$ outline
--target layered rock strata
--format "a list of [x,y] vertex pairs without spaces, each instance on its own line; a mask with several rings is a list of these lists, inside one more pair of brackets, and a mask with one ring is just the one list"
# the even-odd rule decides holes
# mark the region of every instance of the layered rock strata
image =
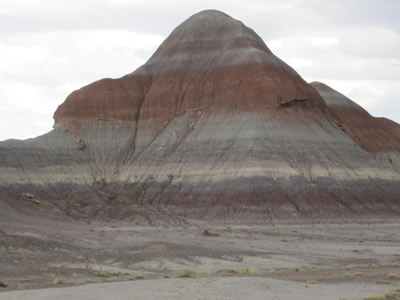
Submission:
[[[117,218],[149,223],[196,220],[223,223],[250,223],[307,222],[381,219],[399,216],[400,175],[392,165],[383,162],[358,140],[358,130],[352,129],[351,114],[343,117],[318,86],[310,86],[290,67],[274,55],[256,33],[238,21],[219,11],[203,11],[193,16],[177,27],[143,66],[120,79],[103,79],[73,92],[54,114],[55,123],[53,131],[37,138],[23,141],[10,140],[0,143],[0,199],[17,208],[56,210],[75,218]],[[27,193],[40,203],[33,203]]]
[[345,96],[322,83],[318,82],[312,82],[311,84],[320,94],[329,107],[332,115],[337,122],[339,127],[357,143],[362,148],[369,153],[376,159],[386,164],[399,172],[400,170],[400,127],[397,123],[385,118],[379,118],[371,116],[366,110]]

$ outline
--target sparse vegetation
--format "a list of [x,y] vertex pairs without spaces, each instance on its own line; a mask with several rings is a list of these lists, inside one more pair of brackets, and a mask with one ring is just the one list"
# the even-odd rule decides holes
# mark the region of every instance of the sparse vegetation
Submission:
[[394,261],[396,262],[391,262],[388,264],[387,265],[387,266],[396,267],[400,267],[400,262],[398,261]]
[[307,280],[306,283],[309,284],[315,284],[318,282],[315,280]]
[[4,288],[8,287],[8,285],[2,281],[0,281],[0,287]]
[[397,300],[400,295],[400,290],[395,291],[397,292],[390,292],[385,294],[372,296],[366,297],[362,299],[364,300]]
[[107,270],[101,270],[94,273],[94,275],[101,277],[106,277],[117,276],[121,275],[121,272],[114,272]]
[[387,280],[384,280],[380,279],[375,282],[378,284],[391,284],[391,281]]
[[377,296],[372,296],[363,298],[363,300],[381,300],[390,299],[385,296],[387,295],[375,295]]
[[170,276],[166,274],[165,275],[164,273],[163,278],[167,279],[171,277]]
[[256,269],[250,268],[246,268],[242,269],[233,269],[232,268],[231,273],[240,274],[250,275],[254,275],[258,273]]
[[84,259],[84,257],[80,255],[76,254],[71,254],[71,257],[75,259],[80,260]]
[[198,273],[194,270],[192,269],[185,269],[181,271],[178,276],[180,278],[189,278],[194,276]]
[[63,282],[63,280],[59,278],[55,278],[53,282],[53,284],[58,285],[58,284],[62,284]]
[[94,275],[101,277],[110,277],[111,275],[111,273],[109,271],[105,270],[101,270],[94,273]]
[[133,277],[129,277],[128,280],[132,281],[133,280],[140,280],[145,278],[144,275],[140,274],[137,275]]
[[360,253],[360,250],[358,249],[353,249],[352,252],[355,253]]

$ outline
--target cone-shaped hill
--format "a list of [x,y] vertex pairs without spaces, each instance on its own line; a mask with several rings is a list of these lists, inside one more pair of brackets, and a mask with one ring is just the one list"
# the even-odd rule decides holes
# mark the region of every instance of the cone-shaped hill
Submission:
[[[54,113],[55,125],[53,131],[32,140],[0,142],[0,202],[15,209],[57,211],[75,218],[112,218],[154,223],[199,220],[220,223],[264,223],[386,219],[400,216],[400,173],[389,161],[399,157],[398,136],[400,126],[387,120],[378,122],[354,104],[342,108],[334,102],[335,93],[319,84],[309,85],[290,67],[274,55],[255,32],[222,12],[207,10],[194,15],[177,27],[144,65],[132,73],[118,79],[103,79],[73,92]],[[380,147],[374,148],[368,144],[379,138]],[[368,129],[360,128],[365,120]],[[378,135],[383,129],[385,137]]]

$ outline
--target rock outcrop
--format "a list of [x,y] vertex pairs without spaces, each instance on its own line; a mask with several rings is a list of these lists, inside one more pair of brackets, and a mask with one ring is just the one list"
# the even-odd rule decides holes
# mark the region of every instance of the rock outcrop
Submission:
[[400,125],[386,118],[377,118],[372,116],[363,108],[348,98],[324,84],[319,82],[312,82],[311,84],[320,94],[329,107],[332,115],[337,122],[339,127],[348,135],[362,148],[373,156],[377,160],[387,164],[399,172],[400,172]]
[[[103,79],[73,92],[54,114],[55,123],[53,131],[34,139],[23,141],[8,140],[0,144],[0,199],[17,208],[37,209],[38,205],[28,203],[23,195],[29,193],[40,202],[39,208],[48,211],[59,211],[75,218],[114,218],[153,223],[174,221],[202,220],[210,222],[249,223],[302,222],[352,220],[376,220],[400,216],[400,175],[393,166],[382,162],[361,142],[375,127],[371,122],[371,130],[363,132],[353,127],[352,110],[343,117],[318,86],[310,86],[291,68],[272,53],[258,35],[240,22],[219,11],[203,11],[193,16],[177,27],[143,66],[120,79]],[[382,153],[396,152],[382,139]],[[392,123],[393,131],[398,133],[399,125]]]

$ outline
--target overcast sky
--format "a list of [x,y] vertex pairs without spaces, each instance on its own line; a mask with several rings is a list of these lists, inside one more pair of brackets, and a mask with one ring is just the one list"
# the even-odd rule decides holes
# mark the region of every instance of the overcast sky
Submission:
[[58,105],[62,103],[70,92],[94,81],[106,77],[117,78],[133,71],[147,60],[157,47],[177,25],[198,11],[211,8],[221,10],[242,21],[258,33],[274,53],[294,68],[308,81],[322,81],[346,95],[360,104],[375,116],[385,116],[400,123],[400,0],[243,0],[239,1],[225,0],[180,1],[136,0],[0,0],[0,140],[11,138],[23,139],[43,134],[51,130],[53,123],[52,116]]

